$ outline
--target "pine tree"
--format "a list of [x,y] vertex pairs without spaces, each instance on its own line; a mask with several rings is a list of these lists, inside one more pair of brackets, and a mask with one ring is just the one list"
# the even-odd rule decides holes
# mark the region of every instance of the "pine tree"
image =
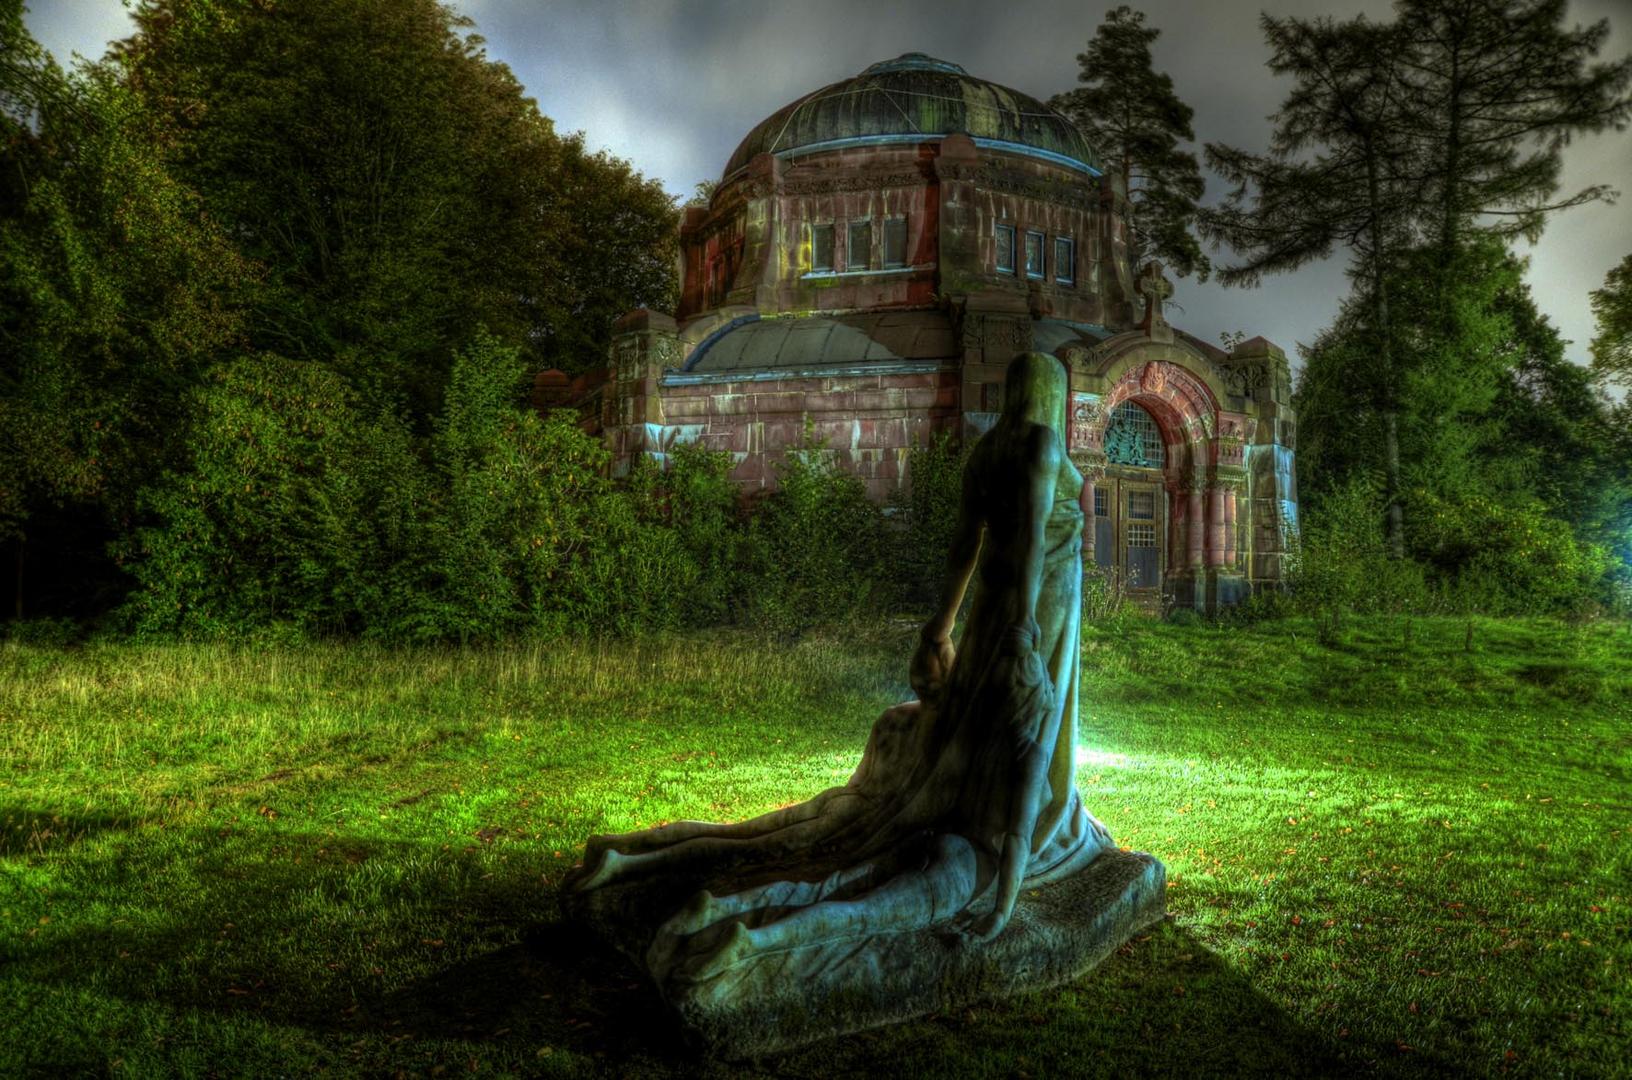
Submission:
[[1538,236],[1548,215],[1559,209],[1615,197],[1609,184],[1594,184],[1557,201],[1550,201],[1559,189],[1562,149],[1576,133],[1623,129],[1632,113],[1632,56],[1607,64],[1592,64],[1609,32],[1607,19],[1587,27],[1565,28],[1566,0],[1397,0],[1396,11],[1403,36],[1402,62],[1413,100],[1404,117],[1424,159],[1428,192],[1422,206],[1425,233],[1446,261],[1474,228],[1499,235]]
[[1126,179],[1130,204],[1131,251],[1137,263],[1157,257],[1182,276],[1193,274],[1204,282],[1211,267],[1193,232],[1198,201],[1205,186],[1194,154],[1180,150],[1179,141],[1193,141],[1192,108],[1178,98],[1169,75],[1155,71],[1150,48],[1161,32],[1145,25],[1145,15],[1125,5],[1110,10],[1083,53],[1078,54],[1080,87],[1053,97],[1049,105],[1070,117],[1089,141]]
[[1606,274],[1604,286],[1590,294],[1592,307],[1597,323],[1597,331],[1591,343],[1592,365],[1595,376],[1607,382],[1618,382],[1632,391],[1632,253]]
[[1336,245],[1348,248],[1351,271],[1364,296],[1368,363],[1361,377],[1360,406],[1374,410],[1379,420],[1388,545],[1395,558],[1405,555],[1398,416],[1406,380],[1390,314],[1390,274],[1410,244],[1420,170],[1400,120],[1405,87],[1399,59],[1403,46],[1396,27],[1354,21],[1279,19],[1265,15],[1261,25],[1273,52],[1270,70],[1293,78],[1294,86],[1277,114],[1269,153],[1257,154],[1219,144],[1206,145],[1207,163],[1234,185],[1223,204],[1200,212],[1202,234],[1235,250],[1245,260],[1220,272],[1224,284],[1256,285],[1265,274],[1292,270],[1330,255]]

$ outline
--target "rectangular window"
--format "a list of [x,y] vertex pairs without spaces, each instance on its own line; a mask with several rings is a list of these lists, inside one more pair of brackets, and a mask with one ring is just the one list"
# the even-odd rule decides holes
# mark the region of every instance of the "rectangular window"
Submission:
[[849,272],[871,269],[872,243],[872,232],[870,220],[851,222],[848,228],[848,241],[846,259],[846,268]]
[[1093,495],[1093,503],[1094,513],[1096,517],[1102,518],[1108,516],[1107,495],[1104,486],[1096,486]]
[[1025,260],[1026,277],[1031,278],[1044,278],[1044,234],[1040,232],[1028,231],[1025,237]]
[[1003,384],[999,382],[983,382],[981,386],[981,411],[991,413],[998,413],[1002,411]]
[[820,224],[812,226],[812,271],[832,271],[834,267],[834,226],[830,224]]
[[907,267],[907,222],[905,217],[885,219],[884,228],[884,259],[883,266],[887,269]]
[[996,250],[996,270],[1000,273],[1015,273],[1015,228],[1010,225],[999,224],[995,226]]
[[1067,237],[1056,237],[1054,247],[1055,271],[1055,280],[1062,284],[1071,284],[1074,280],[1074,244],[1072,239]]

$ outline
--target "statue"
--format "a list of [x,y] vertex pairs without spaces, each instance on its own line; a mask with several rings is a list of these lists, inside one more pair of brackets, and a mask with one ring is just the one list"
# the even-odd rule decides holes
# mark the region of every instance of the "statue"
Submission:
[[[666,994],[719,1009],[782,982],[812,978],[875,980],[913,960],[883,962],[878,943],[915,932],[932,934],[948,950],[980,950],[1004,933],[1022,893],[1077,874],[1116,848],[1108,833],[1083,807],[1074,782],[1079,646],[1083,478],[1066,455],[1067,374],[1055,358],[1034,352],[1017,357],[1008,367],[1001,417],[976,445],[964,472],[959,518],[938,610],[922,628],[909,677],[918,699],[887,709],[875,724],[860,764],[848,783],[802,803],[738,824],[678,822],[639,832],[590,838],[582,866],[564,884],[569,910],[611,906],[625,918],[652,926],[641,961]],[[952,626],[971,578],[975,588],[961,640],[953,646]],[[627,903],[600,898],[621,889]]]

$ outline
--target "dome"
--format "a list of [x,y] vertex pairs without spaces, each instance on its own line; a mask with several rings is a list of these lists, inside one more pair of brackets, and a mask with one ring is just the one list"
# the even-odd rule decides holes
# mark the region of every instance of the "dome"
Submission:
[[1098,176],[1097,158],[1076,127],[1066,117],[1026,94],[970,76],[962,67],[921,53],[910,53],[874,64],[856,76],[819,89],[777,111],[750,131],[728,161],[722,177],[728,179],[762,151],[788,156],[844,146],[937,140],[954,132],[967,132],[979,146],[1031,154]]

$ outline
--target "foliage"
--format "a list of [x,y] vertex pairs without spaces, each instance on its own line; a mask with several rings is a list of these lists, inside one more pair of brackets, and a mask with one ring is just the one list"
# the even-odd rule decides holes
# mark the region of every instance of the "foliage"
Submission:
[[1347,617],[1357,613],[1398,613],[1422,610],[1428,597],[1421,568],[1413,561],[1391,558],[1381,526],[1382,495],[1376,482],[1358,479],[1329,494],[1317,511],[1305,514],[1298,546],[1290,567],[1289,582],[1296,608],[1311,618],[1323,643],[1335,640]]
[[419,548],[425,477],[401,425],[388,415],[369,419],[339,376],[322,365],[267,354],[220,365],[189,397],[191,424],[181,465],[142,493],[139,508],[153,524],[139,528],[122,547],[122,558],[137,582],[124,614],[137,633],[215,636],[283,622],[301,632],[324,633],[375,628],[394,611],[405,585],[397,571]]
[[1400,30],[1360,18],[1350,21],[1279,19],[1265,14],[1260,21],[1272,50],[1271,71],[1293,77],[1293,86],[1276,115],[1268,153],[1260,154],[1209,142],[1206,149],[1208,163],[1234,186],[1222,205],[1201,212],[1202,234],[1242,255],[1244,260],[1220,271],[1225,284],[1256,285],[1266,273],[1290,271],[1329,254],[1338,243],[1350,249],[1350,274],[1364,291],[1353,313],[1365,332],[1374,358],[1343,383],[1351,402],[1375,415],[1381,438],[1370,445],[1384,481],[1389,546],[1394,557],[1403,556],[1403,517],[1399,413],[1406,390],[1398,368],[1388,277],[1410,237],[1410,216],[1420,191],[1412,146],[1399,119],[1406,75]]
[[912,447],[908,454],[908,481],[904,498],[894,509],[894,538],[890,570],[897,591],[896,602],[914,608],[928,608],[938,600],[961,504],[963,470],[969,447],[958,440],[950,430],[936,433],[928,442]]
[[1595,375],[1607,382],[1618,382],[1628,390],[1632,390],[1632,253],[1607,273],[1603,287],[1591,293],[1591,304],[1596,322],[1596,332],[1591,343],[1592,364]]
[[117,527],[132,514],[135,492],[174,457],[173,433],[181,427],[181,390],[194,381],[215,352],[237,341],[240,327],[232,299],[254,276],[195,198],[147,149],[133,95],[94,66],[66,74],[27,35],[16,0],[0,2],[0,538],[45,551],[74,545],[79,531]]
[[881,599],[889,543],[881,510],[867,498],[862,480],[836,466],[831,452],[807,436],[803,446],[790,448],[778,468],[778,487],[756,507],[748,527],[743,591],[748,621],[783,634],[797,633],[818,624],[849,620],[873,608]]
[[1179,150],[1180,141],[1193,141],[1192,108],[1176,97],[1171,77],[1154,69],[1151,48],[1161,31],[1145,25],[1145,15],[1123,4],[1108,11],[1084,52],[1078,55],[1080,87],[1056,96],[1048,104],[1070,117],[1094,148],[1104,153],[1125,179],[1130,205],[1131,255],[1136,266],[1150,258],[1160,259],[1180,275],[1206,280],[1211,267],[1193,232],[1198,203],[1205,186],[1194,154]]
[[1437,576],[1445,604],[1453,609],[1493,614],[1567,613],[1593,603],[1602,593],[1609,560],[1604,549],[1579,542],[1537,503],[1505,503],[1474,494],[1459,498],[1419,497],[1421,510],[1414,518],[1412,547]]
[[1558,202],[1548,202],[1560,185],[1561,150],[1575,133],[1623,129],[1632,113],[1632,56],[1607,64],[1591,64],[1609,35],[1608,19],[1566,28],[1566,0],[1397,0],[1396,9],[1410,92],[1400,116],[1418,150],[1426,184],[1419,211],[1427,241],[1446,259],[1474,234],[1537,237],[1552,211],[1614,196],[1610,184],[1594,184]]
[[268,274],[251,322],[255,344],[295,357],[336,363],[359,390],[387,401],[408,400],[419,417],[435,415],[451,354],[471,325],[486,324],[505,340],[526,342],[529,364],[574,372],[599,363],[609,322],[632,307],[665,305],[673,291],[673,212],[669,197],[622,162],[585,149],[581,136],[559,137],[505,65],[489,60],[468,19],[431,0],[144,0],[133,11],[138,33],[116,47],[112,63],[149,109],[153,143]]

